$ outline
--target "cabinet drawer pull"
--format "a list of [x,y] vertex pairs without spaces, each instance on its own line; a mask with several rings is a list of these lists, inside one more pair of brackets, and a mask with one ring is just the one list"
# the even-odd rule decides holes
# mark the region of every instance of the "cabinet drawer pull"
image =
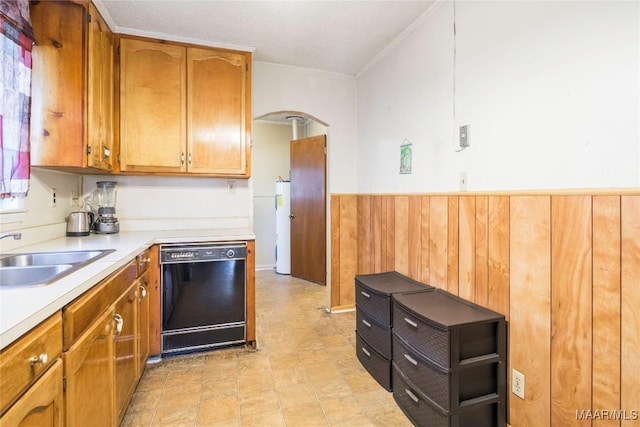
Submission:
[[363,352],[367,357],[371,357],[371,353],[365,348],[363,347],[361,348]]
[[372,325],[368,322],[366,320],[362,319],[362,323],[366,326],[370,328],[371,328]]
[[139,286],[140,294],[140,301],[144,300],[147,294],[147,291],[145,287],[141,285]]
[[419,403],[419,399],[411,390],[407,389],[405,389],[406,394],[416,403]]
[[411,326],[415,328],[419,327],[417,326],[419,325],[415,322],[405,317],[404,319],[406,323],[407,323]]
[[418,365],[418,362],[409,355],[408,354],[404,354],[404,357],[411,363],[416,366]]
[[48,362],[48,357],[47,353],[42,352],[39,356],[37,355],[32,356],[29,360],[31,366],[33,366],[37,364],[41,364],[44,365]]
[[370,298],[371,297],[370,294],[367,293],[363,291],[360,291],[361,295],[367,298]]
[[115,321],[116,322],[116,326],[115,335],[116,336],[120,335],[122,331],[124,322],[123,317],[119,314],[117,313],[113,315],[114,322]]

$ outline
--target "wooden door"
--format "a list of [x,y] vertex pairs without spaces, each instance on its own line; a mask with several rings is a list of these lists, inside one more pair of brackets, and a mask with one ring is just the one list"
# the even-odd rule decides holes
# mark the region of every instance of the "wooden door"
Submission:
[[86,21],[86,12],[84,6],[73,2],[53,2],[48,1],[31,3],[31,18],[35,35],[38,42],[34,47],[32,55],[31,145],[31,165],[38,166],[86,167],[85,111],[84,94],[86,79],[85,47]]
[[188,48],[187,53],[187,80],[188,172],[193,173],[245,175],[247,166],[246,155],[248,118],[250,115],[248,97],[248,63],[246,54],[203,48]]
[[146,271],[138,280],[138,320],[137,343],[137,353],[138,365],[137,378],[140,378],[143,372],[150,353],[150,311],[149,276],[149,271]]
[[290,141],[291,173],[291,272],[292,276],[322,284],[326,284],[326,135],[322,135]]
[[113,332],[114,326],[113,309],[104,312],[97,319],[63,356],[66,380],[65,415],[67,426],[93,426],[99,421],[99,425],[110,426],[115,425],[114,418],[114,375]]
[[61,361],[57,360],[45,374],[29,388],[26,392],[0,419],[0,425],[4,426],[27,427],[61,427],[64,425],[63,398],[63,370]]
[[113,91],[114,65],[114,42],[113,35],[109,30],[106,23],[92,3],[89,3],[89,11],[91,18],[88,35],[88,104],[87,108],[88,114],[87,126],[88,166],[108,171],[112,171],[114,154],[113,149],[113,101],[114,95]]
[[135,281],[120,298],[115,304],[114,318],[116,322],[116,331],[114,332],[115,380],[115,415],[118,422],[124,417],[130,397],[133,393],[137,381],[138,362],[136,358],[136,341],[138,317],[137,315],[138,301],[138,281]]
[[186,52],[185,47],[135,39],[121,38],[120,43],[120,165],[121,171],[174,172],[186,172],[186,76],[185,70]]

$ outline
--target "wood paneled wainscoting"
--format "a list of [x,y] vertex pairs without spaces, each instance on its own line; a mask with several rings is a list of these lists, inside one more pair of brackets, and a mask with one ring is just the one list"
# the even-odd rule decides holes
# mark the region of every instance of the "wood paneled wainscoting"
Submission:
[[525,375],[525,400],[509,393],[509,418],[511,426],[638,426],[640,420],[640,190],[606,191],[596,191],[477,194],[466,193],[425,195],[331,195],[331,228],[331,304],[334,309],[354,306],[354,275],[394,270],[504,314],[509,322],[509,380],[512,367]]

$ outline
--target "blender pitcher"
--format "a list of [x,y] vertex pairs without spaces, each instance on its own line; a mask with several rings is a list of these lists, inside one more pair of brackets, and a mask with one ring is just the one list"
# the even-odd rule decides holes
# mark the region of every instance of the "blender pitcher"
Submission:
[[97,188],[93,189],[90,198],[87,198],[87,203],[91,206],[93,210],[97,210],[93,228],[94,232],[98,234],[111,234],[119,232],[119,223],[115,214],[116,192],[116,181],[97,181]]

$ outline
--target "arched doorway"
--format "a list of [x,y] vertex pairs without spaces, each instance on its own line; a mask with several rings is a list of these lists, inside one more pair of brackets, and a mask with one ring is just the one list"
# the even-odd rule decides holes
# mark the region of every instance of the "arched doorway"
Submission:
[[[254,118],[252,141],[253,140],[252,168],[253,194],[253,216],[254,232],[256,236],[256,269],[269,269],[275,266],[276,253],[275,218],[275,202],[276,180],[289,180],[291,176],[291,140],[296,139],[302,139],[319,135],[328,135],[328,125],[320,120],[306,113],[297,111],[277,111]],[[324,245],[316,245],[325,252],[327,238],[326,233],[322,237]],[[326,199],[324,215],[322,219],[323,231],[326,224]],[[325,281],[313,280],[317,282],[326,283],[326,261],[323,267]],[[325,183],[328,173],[325,165],[323,172]],[[323,197],[327,198],[327,191],[325,186]],[[303,220],[299,217],[291,221]]]

